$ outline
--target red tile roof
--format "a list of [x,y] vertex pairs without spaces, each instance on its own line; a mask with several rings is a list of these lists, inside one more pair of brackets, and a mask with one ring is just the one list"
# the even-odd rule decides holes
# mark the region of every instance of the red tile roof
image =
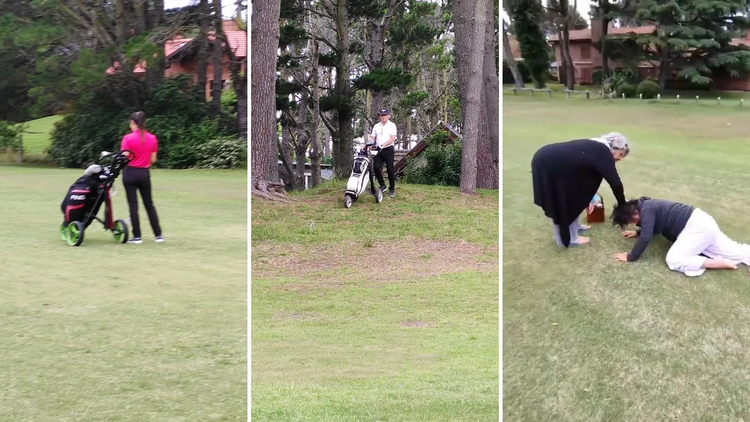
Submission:
[[[248,47],[248,39],[247,32],[236,30],[237,24],[233,21],[225,21],[224,24],[225,29],[224,33],[235,56],[240,59],[247,57]],[[164,47],[164,56],[168,58],[193,40],[192,38],[180,38],[166,41]],[[135,66],[134,73],[146,73],[145,63],[141,62]],[[112,74],[121,67],[120,63],[115,62],[105,73]],[[213,32],[210,32],[208,38],[212,41],[215,36]]]
[[[616,28],[612,27],[608,28],[608,35],[623,35],[630,34],[645,35],[653,33],[656,29],[656,27],[652,25],[644,25],[646,26],[632,27],[624,27]],[[592,39],[592,34],[591,29],[584,29],[582,30],[573,30],[569,31],[569,36],[571,41],[590,40]],[[559,41],[559,35],[556,34],[550,37],[551,42]]]

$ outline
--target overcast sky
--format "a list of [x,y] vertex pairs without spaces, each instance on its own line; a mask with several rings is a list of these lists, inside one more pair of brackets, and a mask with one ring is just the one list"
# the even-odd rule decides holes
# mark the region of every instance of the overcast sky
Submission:
[[[183,7],[192,4],[196,4],[200,1],[196,0],[165,0],[165,9],[169,9]],[[223,0],[222,5],[223,11],[222,13],[224,17],[233,17],[236,13],[236,9],[235,0]]]
[[[590,19],[589,15],[591,2],[590,0],[577,0],[576,8],[581,15],[586,21],[590,23]],[[501,9],[501,15],[507,22],[507,14]],[[167,2],[176,2],[179,0],[167,0]],[[545,0],[542,1],[545,5],[548,2]]]

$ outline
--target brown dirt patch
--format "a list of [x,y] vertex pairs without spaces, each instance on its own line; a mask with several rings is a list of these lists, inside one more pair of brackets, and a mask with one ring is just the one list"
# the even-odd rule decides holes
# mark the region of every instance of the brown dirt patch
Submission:
[[[466,242],[449,242],[420,239],[404,239],[400,240],[373,242],[370,248],[368,241],[304,245],[264,243],[254,243],[252,250],[252,276],[262,278],[289,277],[301,278],[305,280],[326,280],[330,282],[331,276],[340,276],[352,280],[371,278],[376,273],[378,281],[397,281],[467,271],[499,271],[499,263],[495,260],[488,260],[486,254],[497,254],[497,249],[492,247],[484,247]],[[296,291],[306,288],[296,283],[288,283],[279,288]],[[332,287],[343,285],[334,282]]]

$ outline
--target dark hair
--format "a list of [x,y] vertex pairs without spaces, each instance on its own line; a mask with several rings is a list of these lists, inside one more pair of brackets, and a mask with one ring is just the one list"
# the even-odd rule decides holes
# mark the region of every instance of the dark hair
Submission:
[[613,225],[621,226],[619,228],[624,228],[629,225],[632,221],[632,219],[638,208],[639,200],[635,199],[626,202],[622,204],[616,204],[613,209],[612,216],[611,216]]
[[130,119],[131,121],[135,122],[139,129],[140,133],[141,143],[143,144],[145,139],[144,136],[146,115],[143,111],[139,111],[131,114]]

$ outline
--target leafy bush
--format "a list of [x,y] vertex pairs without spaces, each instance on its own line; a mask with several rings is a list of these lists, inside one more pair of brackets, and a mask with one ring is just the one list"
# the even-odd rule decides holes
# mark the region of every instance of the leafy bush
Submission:
[[657,97],[660,92],[660,88],[658,84],[652,80],[643,80],[637,87],[637,94],[642,96],[643,99],[652,99]]
[[[206,102],[197,99],[199,95],[190,77],[180,76],[164,80],[151,91],[139,86],[126,85],[122,89],[115,86],[93,92],[90,98],[75,105],[71,113],[57,123],[51,134],[52,142],[49,155],[59,167],[81,167],[96,159],[102,150],[110,151],[119,149],[122,137],[129,132],[129,115],[142,108],[147,117],[146,125],[148,130],[156,135],[159,141],[159,156],[158,167],[183,168],[194,166],[198,163],[197,147],[210,140],[233,134],[224,125],[220,125],[221,117],[215,120],[208,119],[208,108]],[[142,107],[130,106],[126,104],[142,104]]]
[[247,163],[247,142],[237,137],[223,137],[210,140],[197,148],[197,152],[198,162],[197,167],[201,168],[224,169],[246,167]]
[[601,68],[596,68],[592,73],[592,81],[594,85],[601,85],[602,83],[602,72]]
[[626,98],[631,98],[635,97],[636,93],[636,87],[628,83],[624,83],[618,87],[617,94],[618,98],[621,98],[624,94]]
[[426,138],[427,147],[423,153],[426,163],[425,167],[416,168],[411,160],[405,172],[403,180],[408,183],[435,185],[458,186],[460,182],[461,162],[462,144],[458,141],[450,142],[448,132],[444,131],[440,131]]
[[18,136],[21,132],[23,130],[21,126],[12,124],[8,122],[4,121],[0,121],[0,153],[7,148],[11,148],[13,152],[16,152],[18,148]]
[[619,70],[614,72],[607,78],[602,82],[602,88],[605,94],[616,93],[620,97],[619,87],[624,84],[635,85],[636,79],[634,74],[628,70]]

